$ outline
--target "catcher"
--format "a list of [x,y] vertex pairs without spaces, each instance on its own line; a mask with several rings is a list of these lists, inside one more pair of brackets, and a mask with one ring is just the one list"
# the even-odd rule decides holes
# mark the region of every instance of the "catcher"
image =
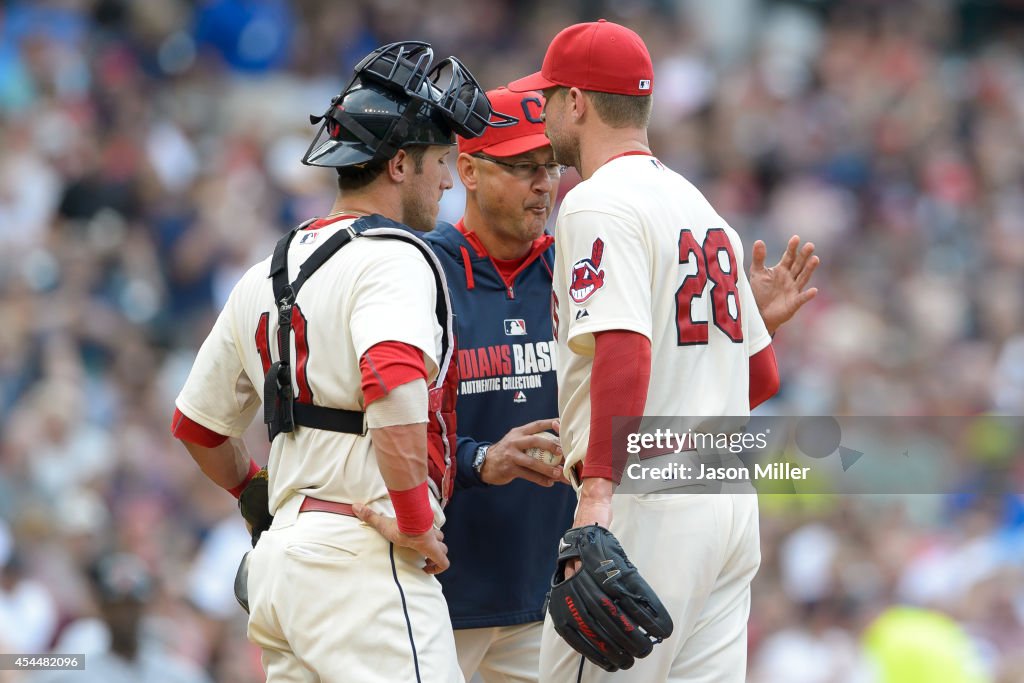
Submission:
[[[462,682],[443,596],[435,575],[449,566],[442,534],[443,508],[453,488],[454,459],[446,439],[427,450],[428,425],[448,434],[441,397],[454,391],[452,321],[443,272],[429,248],[412,229],[431,230],[443,192],[453,184],[445,161],[456,134],[478,137],[488,125],[506,125],[516,120],[494,116],[485,94],[458,60],[450,57],[435,64],[429,44],[409,41],[380,47],[361,61],[351,82],[316,121],[323,124],[302,161],[337,169],[339,195],[330,214],[301,225],[280,239],[272,257],[254,266],[240,279],[202,348],[177,402],[173,430],[208,477],[241,499],[256,545],[240,578],[250,610],[248,636],[261,650],[268,681]],[[262,404],[271,443],[269,477],[260,477],[238,438]],[[378,527],[365,526],[355,515],[369,511],[385,521]]]

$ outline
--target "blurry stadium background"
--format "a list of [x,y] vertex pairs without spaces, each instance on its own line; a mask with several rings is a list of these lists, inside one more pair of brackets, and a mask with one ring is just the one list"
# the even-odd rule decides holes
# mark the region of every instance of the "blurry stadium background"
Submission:
[[[265,256],[282,230],[331,206],[333,174],[298,163],[315,129],[307,123],[347,81],[356,60],[379,44],[400,39],[428,39],[441,55],[456,54],[489,89],[537,68],[549,39],[566,24],[603,17],[630,25],[644,37],[655,59],[656,92],[651,141],[657,156],[697,184],[748,243],[765,238],[773,261],[792,232],[813,241],[824,263],[814,277],[821,294],[775,339],[784,388],[765,410],[781,415],[1020,415],[1024,402],[1024,6],[1022,0],[576,0],[562,3],[458,0],[6,0],[0,6],[0,562],[0,652],[98,652],[106,637],[82,569],[98,554],[116,549],[140,556],[159,582],[144,627],[147,641],[227,683],[262,681],[257,651],[249,645],[229,586],[247,538],[231,497],[208,482],[168,431],[173,399],[229,290],[246,267]],[[1006,495],[986,495],[967,485],[947,496],[766,497],[762,502],[763,566],[755,582],[750,631],[750,681],[757,683],[1024,682],[1024,503],[1024,468],[1011,462]],[[463,199],[458,187],[444,197],[442,219],[458,219]],[[255,427],[249,448],[265,462],[265,434]],[[0,681],[31,680],[2,671]]]

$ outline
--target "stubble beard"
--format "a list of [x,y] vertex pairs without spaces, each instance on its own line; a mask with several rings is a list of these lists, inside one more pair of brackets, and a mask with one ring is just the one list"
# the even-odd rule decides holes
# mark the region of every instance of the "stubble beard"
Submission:
[[579,141],[578,137],[557,135],[555,140],[549,137],[555,161],[564,166],[571,167],[579,171]]
[[403,199],[402,205],[403,211],[403,223],[409,227],[422,232],[428,232],[434,229],[439,208],[437,202],[431,202],[421,194],[409,193]]

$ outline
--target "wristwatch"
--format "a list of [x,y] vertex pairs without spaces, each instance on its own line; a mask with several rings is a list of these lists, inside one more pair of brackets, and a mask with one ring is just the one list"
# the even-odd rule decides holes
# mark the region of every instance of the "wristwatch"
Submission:
[[478,476],[482,476],[482,470],[490,444],[485,444],[478,447],[475,452],[474,458],[472,463],[472,467]]

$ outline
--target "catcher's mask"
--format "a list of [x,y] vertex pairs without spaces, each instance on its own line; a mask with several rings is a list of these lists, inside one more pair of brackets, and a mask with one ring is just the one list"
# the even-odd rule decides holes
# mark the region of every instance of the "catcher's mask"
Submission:
[[400,148],[409,145],[450,145],[455,143],[455,134],[470,138],[479,137],[488,126],[501,127],[517,124],[517,118],[494,112],[485,94],[469,71],[453,56],[432,65],[433,51],[428,43],[417,41],[389,43],[373,51],[355,67],[353,78],[341,93],[332,99],[330,108],[321,116],[310,116],[311,124],[323,123],[302,160],[304,164],[337,168],[364,164],[370,161],[391,159]]

